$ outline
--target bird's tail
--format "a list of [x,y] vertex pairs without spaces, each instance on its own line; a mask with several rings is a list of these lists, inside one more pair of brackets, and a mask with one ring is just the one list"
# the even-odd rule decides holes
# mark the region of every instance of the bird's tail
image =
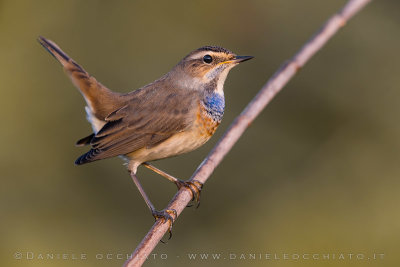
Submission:
[[52,41],[40,36],[38,39],[39,43],[62,64],[63,68],[74,84],[80,91],[84,97],[89,108],[88,115],[90,116],[94,116],[97,120],[104,121],[105,117],[118,108],[123,104],[123,100],[120,94],[113,92],[104,86],[88,73],[53,42]]

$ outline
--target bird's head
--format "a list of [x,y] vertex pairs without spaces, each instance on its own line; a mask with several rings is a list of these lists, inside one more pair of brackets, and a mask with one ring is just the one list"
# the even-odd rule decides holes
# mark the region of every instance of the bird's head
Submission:
[[205,46],[193,51],[179,62],[177,66],[172,71],[179,76],[180,85],[192,89],[202,89],[206,86],[211,87],[216,91],[222,93],[224,82],[230,69],[242,62],[246,61],[254,57],[251,56],[238,56],[232,52],[224,48],[216,46]]

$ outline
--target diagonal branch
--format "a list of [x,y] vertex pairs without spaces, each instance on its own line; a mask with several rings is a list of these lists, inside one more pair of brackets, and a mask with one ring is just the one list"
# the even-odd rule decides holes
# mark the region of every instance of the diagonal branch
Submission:
[[[322,48],[325,44],[339,29],[345,25],[348,20],[362,9],[362,8],[372,0],[349,0],[345,6],[337,13],[330,18],[322,27],[300,50],[293,58],[283,65],[263,87],[237,118],[234,121],[224,135],[194,173],[190,179],[205,183],[215,169],[244,132],[265,107],[273,98],[311,57]],[[125,264],[125,266],[141,266],[164,235],[168,231],[169,225],[158,219],[152,227]],[[189,189],[182,187],[177,193],[168,205],[166,209],[175,209],[177,212],[178,217],[192,199],[192,195]]]

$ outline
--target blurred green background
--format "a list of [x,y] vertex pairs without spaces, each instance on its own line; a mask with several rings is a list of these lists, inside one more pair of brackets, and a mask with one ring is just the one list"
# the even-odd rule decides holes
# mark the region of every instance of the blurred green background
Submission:
[[[0,266],[121,266],[123,262],[117,254],[130,254],[153,223],[153,219],[119,159],[115,158],[77,167],[72,162],[87,149],[74,147],[74,142],[92,131],[85,119],[83,99],[64,74],[61,67],[36,41],[38,34],[54,40],[72,57],[107,87],[125,93],[159,78],[190,51],[204,45],[221,45],[241,55],[252,55],[257,58],[233,69],[225,85],[227,107],[224,120],[215,137],[199,150],[176,158],[155,162],[156,166],[180,178],[189,177],[233,120],[280,65],[292,56],[326,20],[347,1],[294,0],[204,1],[4,1],[0,1],[0,109],[1,113]],[[400,224],[400,163],[399,85],[400,1],[374,1],[334,37],[281,92],[246,132],[204,187],[201,208],[187,208],[175,224],[173,238],[166,244],[160,244],[147,262],[147,266],[265,266],[399,266]],[[139,168],[139,177],[158,208],[162,210],[176,191],[175,186],[144,168]],[[208,260],[190,260],[188,254],[210,253]],[[319,255],[319,259],[292,259],[309,253]],[[349,253],[364,255],[365,259],[350,259]],[[212,254],[221,253],[221,260],[211,260]],[[53,260],[47,258],[47,253],[55,255]],[[249,259],[253,252],[258,259]],[[264,254],[271,254],[269,261]],[[285,253],[291,259],[283,259]]]

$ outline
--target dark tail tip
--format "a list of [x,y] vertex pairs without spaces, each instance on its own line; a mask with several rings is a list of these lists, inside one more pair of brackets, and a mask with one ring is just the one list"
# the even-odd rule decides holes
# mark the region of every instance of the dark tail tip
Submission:
[[44,41],[45,40],[46,40],[44,37],[39,35],[37,39],[37,40],[41,45]]
[[37,40],[44,48],[58,60],[60,61],[62,59],[57,58],[56,54],[66,61],[69,61],[70,58],[53,42],[52,41],[47,39],[42,36],[39,36]]
[[41,45],[52,55],[55,57],[55,56],[51,50],[49,48],[50,46],[46,38],[45,38],[41,36],[40,35],[37,39],[37,40],[39,43]]

